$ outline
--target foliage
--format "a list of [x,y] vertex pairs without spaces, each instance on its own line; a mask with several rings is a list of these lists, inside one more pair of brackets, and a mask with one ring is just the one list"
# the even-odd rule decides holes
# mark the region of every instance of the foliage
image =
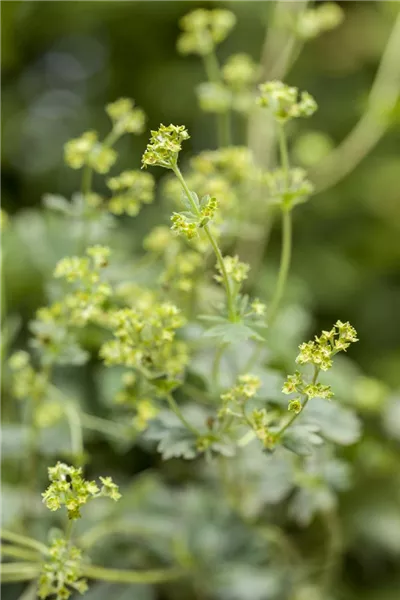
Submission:
[[[46,298],[27,327],[13,322],[7,312],[4,327],[4,500],[8,507],[2,533],[4,590],[17,599],[19,582],[28,582],[27,597],[64,599],[77,593],[98,598],[130,594],[138,598],[317,599],[352,598],[341,571],[352,558],[379,551],[394,561],[398,553],[399,517],[392,490],[397,484],[398,402],[384,382],[362,373],[353,357],[362,357],[364,338],[351,324],[336,318],[347,312],[333,292],[329,306],[336,322],[330,330],[311,322],[304,284],[289,275],[303,234],[311,240],[310,268],[319,264],[319,238],[325,230],[323,212],[316,226],[314,197],[326,180],[313,169],[306,140],[326,140],[321,133],[312,132],[299,144],[298,130],[319,118],[314,96],[284,82],[304,43],[342,24],[344,14],[335,2],[312,6],[277,6],[265,44],[274,59],[268,36],[283,37],[277,62],[268,68],[269,56],[258,63],[249,54],[235,52],[220,63],[217,54],[240,19],[227,8],[196,8],[179,20],[178,52],[201,60],[208,79],[195,88],[200,110],[213,116],[215,149],[197,151],[201,132],[190,126],[173,124],[154,126],[140,164],[132,162],[128,144],[146,130],[147,116],[127,96],[105,105],[110,131],[104,136],[92,128],[64,143],[64,162],[73,172],[80,171],[81,185],[69,198],[48,193],[44,198],[43,217],[29,223],[2,211],[4,255],[45,220],[62,245],[62,252],[47,254]],[[278,271],[261,265],[270,227],[274,224],[281,229]],[[268,164],[250,135],[255,127],[258,141],[272,158]],[[312,297],[321,294],[322,283],[312,281]],[[250,130],[249,143],[243,143],[241,129]],[[308,342],[310,329],[323,331]],[[46,467],[51,482],[45,490]]]

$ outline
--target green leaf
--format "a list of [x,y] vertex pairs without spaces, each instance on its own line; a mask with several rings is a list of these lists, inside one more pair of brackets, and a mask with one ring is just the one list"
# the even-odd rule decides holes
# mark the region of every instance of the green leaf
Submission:
[[315,398],[308,405],[301,417],[301,421],[318,426],[321,436],[337,444],[347,446],[355,443],[361,438],[361,424],[359,419],[355,413],[349,409],[343,407],[335,399],[328,401],[323,399]]
[[322,438],[318,434],[319,429],[318,426],[310,424],[299,424],[288,428],[283,436],[282,442],[284,447],[301,456],[305,456],[310,455],[313,451],[315,446],[320,446],[323,442]]

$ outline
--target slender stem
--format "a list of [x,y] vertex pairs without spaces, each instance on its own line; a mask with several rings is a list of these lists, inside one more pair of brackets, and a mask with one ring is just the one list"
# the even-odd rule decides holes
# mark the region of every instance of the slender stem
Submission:
[[40,564],[37,564],[29,562],[12,562],[8,563],[1,563],[1,578],[2,582],[13,581],[21,581],[33,579],[37,576],[40,571]]
[[213,389],[217,392],[219,388],[219,376],[222,357],[226,346],[225,344],[221,344],[216,350],[212,368],[212,379]]
[[178,579],[183,576],[183,570],[176,568],[156,569],[152,570],[142,571],[115,569],[110,569],[97,566],[83,566],[83,573],[87,578],[111,582],[122,583],[154,584],[166,582]]
[[81,414],[82,426],[86,429],[99,432],[119,439],[123,438],[130,439],[126,432],[125,427],[121,425],[110,420],[101,418],[90,414],[83,413]]
[[147,526],[140,523],[129,523],[121,521],[122,522],[108,523],[101,523],[83,534],[79,539],[79,546],[86,548],[90,547],[97,543],[101,539],[106,536],[117,534],[132,535],[147,536],[156,535],[157,533],[156,528],[152,529]]
[[[230,111],[225,111],[227,112],[217,114],[218,144],[221,147],[229,146],[231,143],[231,118]],[[216,54],[214,50],[203,57],[204,65],[208,80],[212,83],[222,84],[220,68]]]
[[0,534],[2,539],[6,541],[10,542],[29,548],[36,550],[42,554],[48,554],[48,549],[45,545],[38,541],[29,537],[19,534],[13,532],[6,529],[1,529]]
[[82,430],[82,425],[79,412],[76,408],[73,403],[69,402],[64,404],[64,411],[69,425],[71,440],[71,451],[78,461],[80,462],[83,456],[84,450]]
[[273,323],[276,317],[286,284],[287,279],[290,266],[292,247],[292,222],[291,211],[283,210],[282,213],[282,243],[280,264],[277,284],[273,298],[270,305],[268,322],[269,326]]
[[201,436],[202,434],[198,429],[191,425],[187,419],[184,416],[182,412],[174,399],[171,395],[167,395],[167,400],[171,409],[176,415],[180,420],[184,426],[188,429],[197,437]]
[[65,531],[65,538],[68,543],[70,543],[72,535],[73,529],[74,529],[75,521],[73,520],[68,520]]
[[35,552],[31,550],[22,548],[10,544],[1,544],[1,552],[2,556],[7,556],[15,558],[21,558],[30,561],[40,561],[41,557]]
[[[231,321],[236,321],[236,314],[234,298],[229,281],[228,275],[226,271],[224,260],[218,244],[209,228],[208,223],[203,228],[208,238],[216,256],[218,265],[221,272],[227,297],[228,314]],[[180,182],[183,189],[191,205],[194,212],[197,216],[200,216],[200,211],[177,164],[172,170]]]
[[285,179],[286,187],[288,187],[289,179],[289,171],[290,167],[289,160],[286,137],[283,124],[281,124],[278,129],[280,157],[282,169],[284,173]]
[[[289,208],[282,206],[282,241],[280,265],[277,284],[273,298],[270,306],[269,313],[268,324],[271,325],[276,317],[286,284],[290,266],[292,246],[292,221],[291,212]],[[279,143],[281,164],[284,175],[286,190],[289,186],[289,174],[290,166],[286,138],[283,125],[279,125]]]
[[336,572],[338,568],[342,547],[342,541],[338,516],[335,510],[322,512],[322,516],[327,532],[327,544],[325,562],[322,572],[322,579],[321,584],[323,589],[326,594],[328,593],[335,578]]
[[315,194],[324,191],[335,185],[351,172],[372,149],[384,134],[391,122],[390,117],[399,97],[400,87],[400,63],[398,59],[400,54],[400,12],[395,22],[385,49],[373,84],[369,96],[367,110],[340,145],[335,149],[311,171],[310,178],[315,184]]

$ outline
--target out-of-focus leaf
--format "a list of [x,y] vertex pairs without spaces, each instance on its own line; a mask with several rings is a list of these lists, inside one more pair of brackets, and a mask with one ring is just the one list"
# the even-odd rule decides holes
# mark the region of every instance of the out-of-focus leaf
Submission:
[[321,435],[334,443],[347,446],[353,444],[359,440],[361,436],[361,424],[359,419],[354,412],[340,405],[336,399],[329,401],[323,399],[315,398],[310,401],[300,418],[304,423],[317,425]]

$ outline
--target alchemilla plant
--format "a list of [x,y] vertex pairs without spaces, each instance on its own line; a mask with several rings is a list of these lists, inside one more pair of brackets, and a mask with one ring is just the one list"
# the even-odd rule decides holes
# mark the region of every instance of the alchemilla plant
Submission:
[[[235,27],[235,14],[225,9],[197,9],[180,19],[179,53],[196,55],[203,61],[207,80],[196,88],[200,109],[215,116],[216,147],[189,157],[192,132],[183,123],[161,124],[150,133],[140,164],[118,171],[118,140],[147,131],[145,112],[125,97],[105,106],[111,129],[106,136],[89,130],[64,145],[65,165],[81,174],[81,185],[70,201],[58,195],[45,196],[45,206],[65,220],[65,234],[71,236],[75,251],[56,262],[47,305],[40,308],[30,326],[30,347],[13,352],[8,361],[11,390],[28,427],[28,451],[23,463],[27,502],[13,529],[2,529],[3,555],[15,559],[3,563],[3,582],[31,581],[30,597],[64,599],[87,592],[91,580],[126,584],[163,585],[163,598],[241,599],[241,576],[252,581],[253,598],[325,600],[335,597],[331,584],[340,559],[340,536],[337,527],[337,496],[349,485],[351,473],[342,447],[354,444],[361,434],[357,417],[341,400],[340,362],[358,339],[354,326],[342,319],[307,341],[306,328],[293,323],[288,282],[293,246],[293,214],[314,195],[314,187],[305,170],[292,163],[289,142],[295,123],[312,118],[318,106],[312,95],[276,78],[262,82],[263,68],[245,53],[235,54],[220,65],[216,51]],[[121,491],[107,472],[96,480],[86,479],[91,470],[89,443],[93,434],[115,445],[122,462],[133,444],[167,461],[174,460],[192,475],[188,488],[168,487],[168,479],[144,475],[132,484],[119,480]],[[89,361],[100,371],[104,388],[112,387],[112,399],[100,418],[87,412],[60,381],[60,373],[71,373]],[[111,243],[118,223],[136,217],[156,200],[165,203],[167,215],[142,237],[143,255],[136,263]],[[265,285],[250,243],[260,224],[272,219],[281,225],[281,256],[273,285]],[[341,23],[341,10],[327,2],[282,25],[299,44]],[[270,121],[276,161],[267,167],[250,145],[236,145],[233,123],[247,124],[254,117]],[[314,520],[327,524],[322,553],[314,557],[291,532],[291,526],[306,527]],[[53,453],[42,444],[62,427],[68,428],[67,446]],[[47,459],[49,487],[41,486]],[[107,559],[122,549],[120,564]],[[164,175],[157,187],[154,176]],[[289,64],[280,71],[283,80]]]

